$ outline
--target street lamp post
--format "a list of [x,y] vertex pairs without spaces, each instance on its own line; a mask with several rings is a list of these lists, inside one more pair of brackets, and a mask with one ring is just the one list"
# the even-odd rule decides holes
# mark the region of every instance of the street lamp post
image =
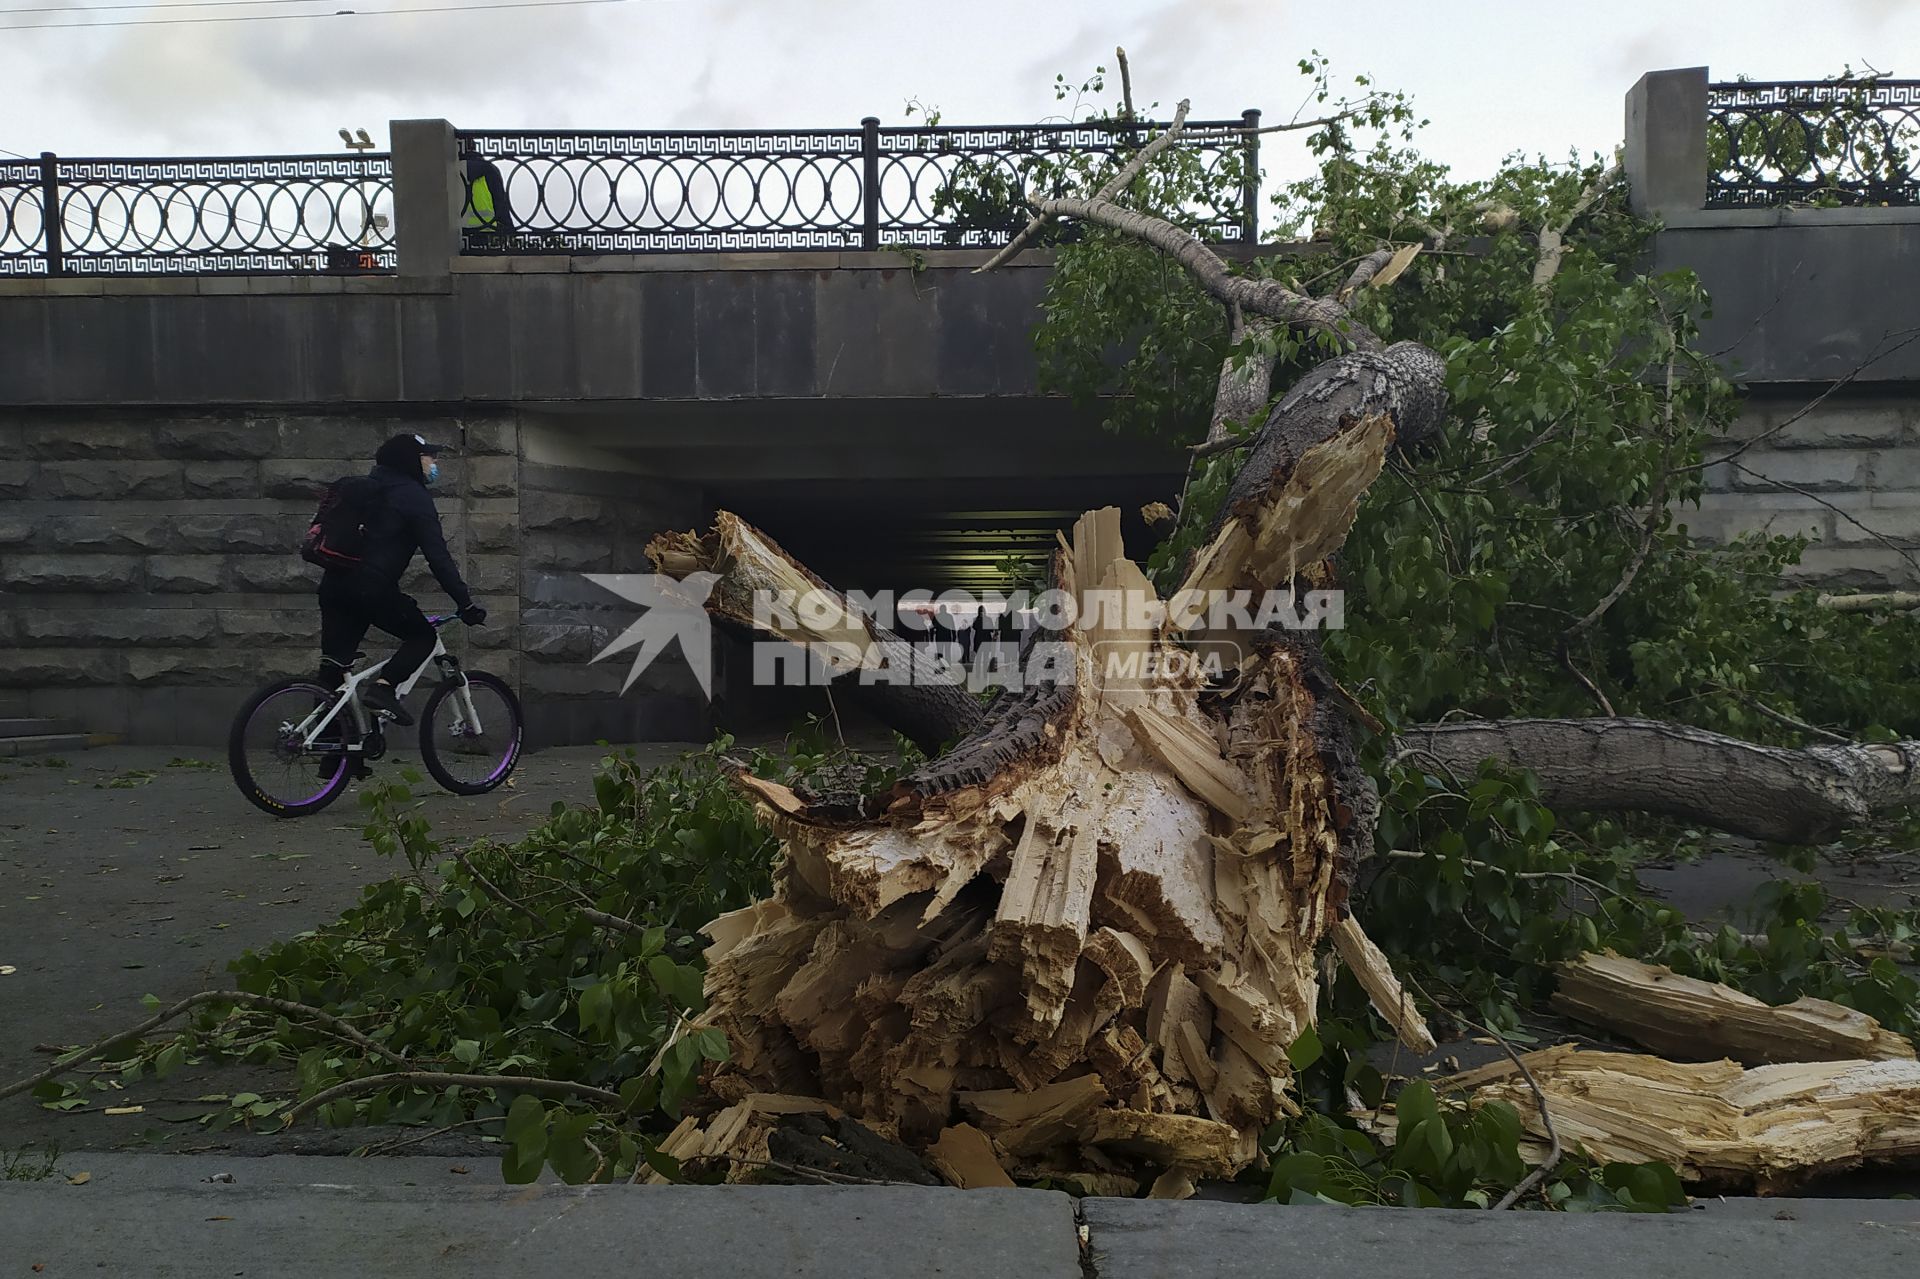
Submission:
[[[362,157],[376,145],[364,128],[352,132],[342,127],[338,132],[345,147],[356,152]],[[364,249],[368,244],[373,222],[373,216],[370,203],[366,194],[364,171],[357,184],[363,206],[363,222],[359,242]]]

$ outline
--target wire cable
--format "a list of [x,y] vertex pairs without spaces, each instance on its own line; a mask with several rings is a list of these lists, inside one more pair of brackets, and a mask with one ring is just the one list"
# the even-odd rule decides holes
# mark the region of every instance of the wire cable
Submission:
[[142,9],[205,8],[325,3],[329,0],[157,0],[151,3],[119,3],[95,5],[65,5],[22,7],[0,7],[0,16],[31,14],[65,14]]
[[628,3],[634,0],[505,0],[493,3],[428,5],[375,10],[340,9],[330,12],[257,14],[145,19],[122,19],[97,22],[48,22],[0,25],[0,31],[126,27],[322,19],[343,16],[378,16],[543,8]]

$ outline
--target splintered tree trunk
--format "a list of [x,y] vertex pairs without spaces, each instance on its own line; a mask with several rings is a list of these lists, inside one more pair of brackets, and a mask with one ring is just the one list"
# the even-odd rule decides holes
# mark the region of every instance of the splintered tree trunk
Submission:
[[[1099,610],[1095,598],[1155,599],[1151,584],[1121,549],[1117,510],[1087,514],[1054,559],[1054,584],[1083,603],[1076,624],[1051,635],[1047,676],[996,697],[963,740],[856,813],[743,773],[738,777],[784,842],[775,897],[710,924],[707,1019],[727,1031],[734,1057],[711,1083],[718,1097],[744,1105],[757,1094],[817,1095],[917,1148],[978,1149],[961,1125],[985,1135],[1007,1168],[1023,1174],[1098,1174],[1112,1190],[1156,1170],[1222,1177],[1255,1159],[1259,1131],[1292,1110],[1288,1048],[1316,1015],[1320,944],[1331,941],[1410,1044],[1432,1042],[1380,956],[1344,909],[1353,856],[1370,844],[1375,796],[1355,757],[1318,648],[1303,632],[1246,635],[1233,678],[1211,689],[1192,664],[1173,659],[1177,628]],[[1430,432],[1444,404],[1437,358],[1400,350],[1343,358],[1281,405],[1253,448],[1231,506],[1183,590],[1270,590],[1323,572],[1397,435]],[[832,593],[757,531],[724,514],[711,535],[659,538],[649,552],[666,573],[717,572],[721,583],[709,608],[753,625],[746,591],[797,579]],[[841,649],[848,672],[870,667],[871,619],[829,624],[826,606],[800,612],[812,621],[759,631]]]
[[[1098,657],[1130,646],[1157,653],[1161,638],[1097,623],[1060,633],[1072,661],[1071,677],[1002,696],[978,734],[900,783],[877,820],[831,819],[775,784],[744,777],[785,845],[776,898],[714,923],[708,983],[711,1019],[727,1031],[736,1057],[714,1088],[732,1101],[758,1091],[819,1095],[920,1148],[964,1118],[992,1138],[1010,1168],[1027,1174],[1148,1166],[1227,1176],[1254,1158],[1257,1132],[1287,1109],[1287,1047],[1315,1015],[1317,945],[1336,919],[1340,803],[1311,737],[1318,704],[1293,656],[1275,647],[1250,659],[1232,690],[1205,699],[1198,679],[1176,675],[1107,682]],[[1062,589],[1150,589],[1118,547],[1118,511],[1088,515],[1055,565]]]

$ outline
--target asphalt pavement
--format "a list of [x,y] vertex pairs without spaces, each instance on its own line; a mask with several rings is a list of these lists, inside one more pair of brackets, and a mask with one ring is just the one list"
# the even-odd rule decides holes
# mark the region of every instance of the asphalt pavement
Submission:
[[[145,1018],[144,995],[172,1001],[222,984],[230,958],[332,920],[356,900],[364,886],[407,869],[377,856],[362,839],[365,816],[353,791],[312,818],[279,819],[253,808],[237,791],[221,753],[192,748],[106,747],[63,756],[0,760],[0,1085],[34,1073],[52,1058],[46,1047],[85,1044]],[[197,1094],[236,1091],[274,1078],[242,1066],[189,1070],[126,1097],[129,1104],[153,1104],[135,1115],[107,1116],[99,1106],[67,1116],[45,1111],[24,1095],[0,1102],[0,1150],[53,1142],[68,1150],[129,1146],[175,1149],[196,1143]],[[573,747],[526,754],[508,785],[484,797],[455,797],[425,778],[411,790],[436,833],[462,840],[517,837],[544,819],[553,802],[588,803],[602,747]],[[632,747],[643,763],[665,762],[691,748],[683,743]],[[399,779],[418,759],[396,754],[375,765],[376,776]],[[324,1150],[365,1141],[316,1129],[310,1140]],[[263,1148],[284,1149],[282,1138],[262,1142]]]

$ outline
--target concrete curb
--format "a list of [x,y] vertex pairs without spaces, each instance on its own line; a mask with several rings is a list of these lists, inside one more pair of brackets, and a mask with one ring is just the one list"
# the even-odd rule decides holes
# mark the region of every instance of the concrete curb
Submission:
[[[1690,1279],[1745,1279],[1758,1274],[1843,1273],[1854,1279],[1907,1278],[1920,1263],[1920,1200],[1703,1200],[1694,1211],[1663,1216],[1416,1211],[1070,1198],[1055,1192],[835,1187],[501,1187],[488,1159],[116,1155],[97,1152],[69,1157],[48,1182],[0,1184],[0,1233],[12,1258],[47,1271],[178,1276],[298,1274],[312,1279],[459,1276],[525,1279],[639,1272],[652,1279],[811,1276],[851,1279],[960,1275],[975,1279],[1264,1279],[1277,1273],[1425,1279],[1451,1275],[1616,1279],[1633,1275],[1684,1274]],[[66,1181],[82,1167],[91,1175],[82,1187]]]

